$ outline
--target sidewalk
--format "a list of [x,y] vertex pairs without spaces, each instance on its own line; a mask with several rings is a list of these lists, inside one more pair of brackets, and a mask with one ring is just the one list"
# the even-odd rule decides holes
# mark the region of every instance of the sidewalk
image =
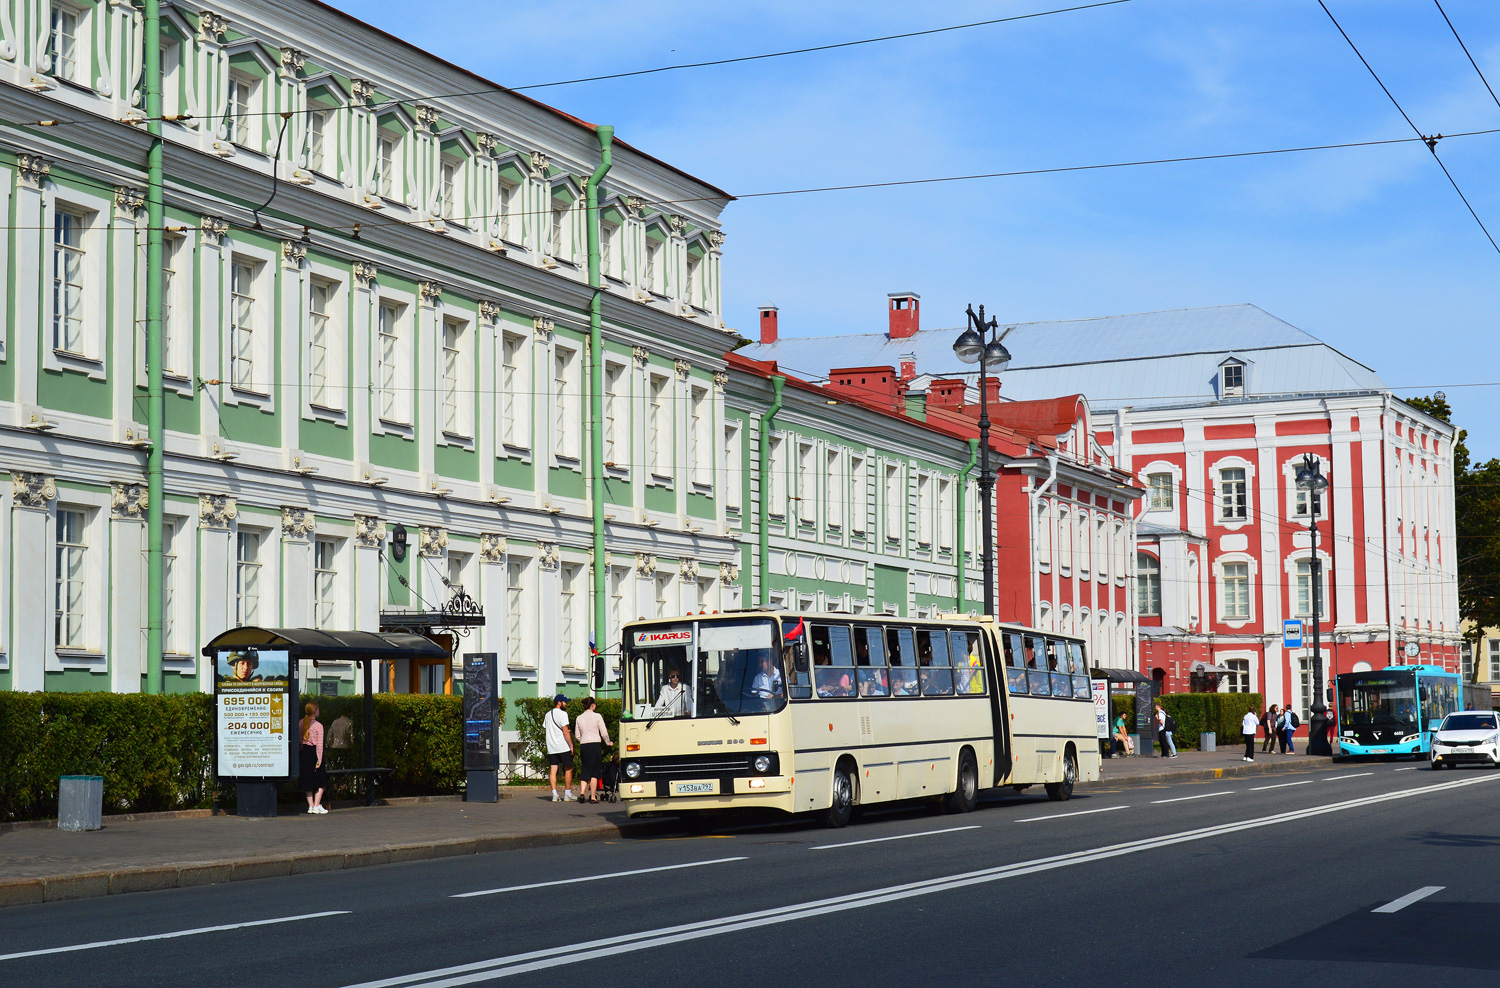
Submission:
[[[623,804],[551,803],[549,790],[520,788],[496,804],[443,800],[339,809],[319,818],[296,813],[271,819],[241,818],[229,815],[126,820],[106,817],[103,830],[78,834],[49,828],[21,829],[0,833],[0,906],[237,881],[423,859],[582,842],[677,829],[673,819],[627,821]],[[1330,759],[1258,753],[1254,765],[1241,760],[1242,748],[1206,753],[1186,750],[1176,760],[1142,756],[1104,760],[1100,787],[1153,784],[1268,772],[1289,768],[1308,770],[1330,767]]]

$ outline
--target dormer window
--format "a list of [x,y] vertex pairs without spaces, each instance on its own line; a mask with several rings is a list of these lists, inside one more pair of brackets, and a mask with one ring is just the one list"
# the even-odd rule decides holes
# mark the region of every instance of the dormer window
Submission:
[[52,61],[52,73],[56,78],[70,82],[81,83],[84,75],[80,61],[79,39],[83,18],[77,10],[66,6],[54,5],[51,11],[51,24],[50,37]]
[[1221,366],[1221,397],[1232,397],[1243,396],[1245,392],[1245,365],[1237,361],[1228,361]]

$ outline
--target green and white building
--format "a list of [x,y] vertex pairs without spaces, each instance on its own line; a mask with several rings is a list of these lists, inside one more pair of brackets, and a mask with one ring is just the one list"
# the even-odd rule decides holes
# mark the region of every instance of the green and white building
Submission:
[[[162,329],[165,390],[162,657],[147,654],[147,576],[146,133],[140,10],[111,0],[0,0],[0,269],[8,272],[0,315],[0,471],[0,688],[20,690],[203,690],[208,680],[200,644],[234,624],[377,629],[383,611],[440,607],[457,585],[482,605],[487,621],[457,648],[500,653],[509,697],[583,684],[593,622],[593,564],[604,567],[608,642],[631,616],[734,604],[741,546],[726,511],[724,354],[734,341],[720,319],[720,216],[727,194],[619,141],[599,189],[603,375],[591,377],[585,185],[602,158],[599,129],[485,80],[317,2],[161,5],[165,205]],[[390,542],[398,524],[410,533],[410,552],[398,564]],[[306,673],[354,687],[352,668]],[[608,550],[596,561],[596,507]],[[601,444],[602,476],[590,468],[593,441]],[[588,398],[595,382],[603,394],[597,421]]]

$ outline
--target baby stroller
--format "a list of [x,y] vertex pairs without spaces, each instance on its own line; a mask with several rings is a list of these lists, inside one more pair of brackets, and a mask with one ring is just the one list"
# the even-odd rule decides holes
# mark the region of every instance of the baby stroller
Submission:
[[618,802],[620,797],[619,787],[620,769],[620,758],[616,751],[604,766],[602,782],[601,798],[609,802]]

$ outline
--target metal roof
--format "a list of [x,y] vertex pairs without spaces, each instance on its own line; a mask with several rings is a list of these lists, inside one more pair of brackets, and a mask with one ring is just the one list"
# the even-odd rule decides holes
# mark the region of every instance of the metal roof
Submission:
[[[1014,359],[1002,379],[1002,399],[1031,400],[1075,393],[1084,393],[1095,412],[1123,407],[1188,406],[1221,401],[1215,388],[1219,365],[1232,356],[1246,363],[1245,396],[1224,402],[1324,393],[1388,391],[1388,386],[1374,370],[1250,303],[1079,319],[1015,323],[1004,340]],[[978,367],[960,362],[950,349],[961,328],[922,330],[910,337],[892,340],[884,333],[823,337],[788,337],[771,344],[751,344],[737,352],[756,360],[775,360],[781,369],[804,376],[823,377],[834,367],[899,365],[903,356],[914,355],[919,375],[974,378]]]
[[304,628],[275,628],[239,627],[222,632],[204,647],[203,654],[212,656],[217,650],[255,647],[295,649],[298,658],[355,661],[374,659],[446,658],[450,654],[435,642],[420,635],[399,633],[377,633],[362,631],[332,631]]

